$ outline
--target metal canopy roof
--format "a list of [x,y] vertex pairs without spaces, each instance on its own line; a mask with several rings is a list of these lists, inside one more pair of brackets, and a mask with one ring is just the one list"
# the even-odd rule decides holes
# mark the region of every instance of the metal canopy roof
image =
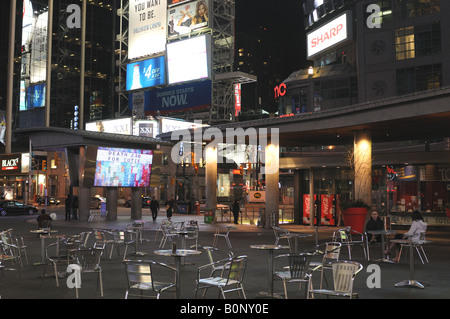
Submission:
[[[352,145],[355,131],[364,130],[370,131],[373,142],[388,142],[442,138],[450,137],[450,86],[434,90],[353,105],[311,113],[306,113],[284,117],[261,119],[214,126],[224,132],[228,129],[267,128],[270,136],[270,128],[279,128],[280,146],[293,147],[320,145]],[[171,134],[167,133],[159,136],[162,140],[170,140]]]
[[99,132],[80,130],[76,130],[54,127],[37,127],[35,128],[19,129],[14,131],[14,134],[25,136],[30,136],[34,149],[45,150],[50,150],[68,147],[91,146],[97,146],[144,149],[156,149],[157,145],[164,146],[172,146],[172,142],[164,141],[159,139],[147,137]]

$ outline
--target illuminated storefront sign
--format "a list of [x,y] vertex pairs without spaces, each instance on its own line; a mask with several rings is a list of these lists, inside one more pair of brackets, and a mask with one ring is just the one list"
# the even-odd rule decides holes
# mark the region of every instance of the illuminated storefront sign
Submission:
[[274,90],[274,94],[275,98],[277,98],[286,94],[286,85],[285,83],[281,83],[280,85],[275,87]]
[[5,155],[0,157],[1,161],[0,160],[2,174],[3,173],[21,173],[21,154],[11,154],[9,155]]
[[351,13],[347,12],[317,29],[307,34],[307,58],[309,59],[323,52],[324,51],[334,47],[339,44],[352,39],[352,30]]
[[235,84],[235,116],[238,116],[241,111],[241,84]]

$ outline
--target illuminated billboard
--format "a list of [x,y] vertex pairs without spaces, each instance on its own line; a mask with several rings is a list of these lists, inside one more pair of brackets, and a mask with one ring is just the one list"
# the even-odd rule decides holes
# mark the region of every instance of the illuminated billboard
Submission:
[[135,0],[130,4],[129,11],[128,58],[131,60],[136,58],[165,51],[166,40],[167,12],[167,0]]
[[168,37],[175,37],[181,35],[185,35],[191,33],[192,31],[207,27],[209,23],[209,5],[207,0],[197,0],[188,2],[184,1],[180,4],[172,7],[168,9],[168,15],[167,19],[168,27]]
[[165,84],[165,57],[163,56],[158,57],[133,63],[127,64],[126,90],[133,90],[151,87]]
[[46,80],[47,56],[47,37],[48,15],[48,11],[36,16],[34,29],[32,34],[31,53],[30,76],[30,82],[33,83],[44,81]]
[[94,186],[101,187],[149,187],[153,158],[153,150],[148,150],[147,150],[98,147],[97,152],[94,182]]
[[212,94],[212,80],[205,80],[203,81],[197,81],[180,84],[143,92],[144,96],[140,94],[134,93],[128,95],[129,109],[135,110],[137,102],[143,110],[145,115],[154,115],[158,112],[161,114],[191,110],[197,110],[206,109],[211,106]]
[[351,13],[349,11],[334,19],[322,26],[311,32],[307,34],[307,58],[309,59],[314,57],[321,53],[330,49],[340,44],[342,44],[352,39],[352,26]]
[[191,38],[186,40],[174,42],[167,45],[168,84],[171,84],[194,80],[205,79],[210,77],[211,61],[211,39],[210,35],[204,35],[199,37]]

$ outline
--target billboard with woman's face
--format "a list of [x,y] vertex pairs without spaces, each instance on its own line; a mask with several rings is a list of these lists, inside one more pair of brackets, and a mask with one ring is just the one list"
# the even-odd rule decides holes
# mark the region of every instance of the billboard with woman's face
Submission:
[[169,8],[167,20],[168,24],[168,37],[175,37],[181,35],[186,35],[192,32],[209,26],[209,5],[208,0],[198,0],[189,2],[185,1],[178,5]]

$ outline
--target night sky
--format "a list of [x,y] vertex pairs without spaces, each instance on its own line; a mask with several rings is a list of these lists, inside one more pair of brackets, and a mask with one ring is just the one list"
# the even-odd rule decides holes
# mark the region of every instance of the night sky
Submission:
[[302,0],[236,0],[236,19],[235,24],[237,33],[243,30],[252,30],[260,26],[266,27],[274,38],[275,45],[279,46],[279,50],[273,51],[279,54],[281,59],[280,71],[287,77],[294,71],[304,68],[306,64],[306,48],[305,32],[303,23]]

